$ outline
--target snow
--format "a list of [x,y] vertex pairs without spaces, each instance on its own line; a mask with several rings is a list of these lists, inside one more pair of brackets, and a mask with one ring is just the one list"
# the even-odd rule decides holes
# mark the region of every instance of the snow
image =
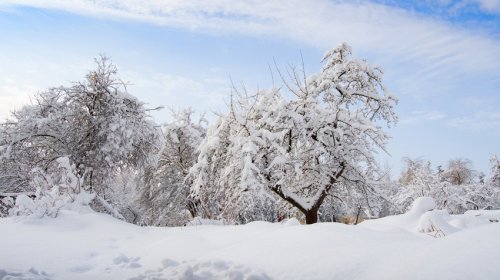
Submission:
[[409,213],[416,214],[422,214],[428,211],[432,210],[436,208],[436,205],[435,200],[429,197],[419,197],[414,201],[410,210]]
[[[12,217],[0,219],[0,279],[255,279],[437,279],[500,279],[500,238],[500,223],[494,221],[500,217],[500,211],[470,211],[462,215],[449,215],[441,210],[435,210],[430,199],[422,199],[414,203],[413,208],[405,214],[366,221],[356,226],[336,223],[322,223],[311,225],[301,225],[294,218],[280,223],[254,222],[241,226],[216,225],[200,221],[197,226],[165,228],[135,226],[99,213],[62,209],[57,218]],[[431,224],[442,229],[445,235],[432,234]]]
[[186,224],[186,226],[192,226],[211,225],[224,225],[224,223],[223,222],[218,220],[204,219],[199,217],[195,217],[194,219]]

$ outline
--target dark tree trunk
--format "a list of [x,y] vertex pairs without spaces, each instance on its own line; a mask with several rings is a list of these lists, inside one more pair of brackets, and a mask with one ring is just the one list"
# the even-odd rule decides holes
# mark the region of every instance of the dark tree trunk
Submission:
[[187,202],[187,209],[191,215],[193,219],[195,216],[196,218],[197,212],[197,203],[195,201],[189,200]]
[[[337,180],[342,174],[345,168],[345,166],[342,162],[341,166],[341,170],[334,176],[330,176],[330,183],[325,187],[317,200],[312,206],[311,209],[307,209],[297,201],[291,197],[286,195],[282,190],[280,185],[275,185],[270,188],[271,190],[283,199],[291,204],[299,210],[305,215],[306,219],[306,224],[313,224],[318,222],[318,213],[319,209],[327,195],[332,186],[337,182]],[[269,174],[265,177],[270,181],[270,176]]]
[[362,207],[360,206],[359,205],[358,210],[356,215],[356,219],[354,223],[356,226],[358,223],[361,212]]
[[305,215],[306,220],[306,224],[313,224],[318,222],[318,209],[312,209],[304,213]]

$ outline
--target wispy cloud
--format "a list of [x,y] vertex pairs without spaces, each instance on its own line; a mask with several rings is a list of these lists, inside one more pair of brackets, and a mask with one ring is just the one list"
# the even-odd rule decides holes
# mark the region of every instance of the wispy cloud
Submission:
[[[211,111],[219,111],[223,106],[228,93],[230,84],[229,80],[209,77],[197,78],[183,75],[179,75],[167,73],[155,73],[150,77],[146,77],[140,73],[127,71],[122,74],[126,79],[134,82],[129,88],[130,91],[140,95],[141,100],[147,103],[149,107],[154,107],[159,106],[170,107],[176,110],[178,109],[190,107],[200,114],[208,113]],[[153,114],[158,121],[165,121],[169,119],[169,115],[165,111],[153,112]]]
[[445,119],[447,116],[445,113],[436,111],[414,111],[410,116],[400,119],[400,123],[404,125],[407,124],[417,124],[425,122],[436,121]]
[[36,92],[36,88],[33,86],[20,84],[13,80],[4,78],[0,78],[0,122],[3,121],[10,116],[10,112],[14,110],[19,109],[24,105],[28,103],[30,94]]
[[[372,63],[379,63],[385,71],[386,86],[398,96],[405,111],[401,116],[401,135],[395,136],[408,141],[390,151],[396,160],[412,151],[418,154],[434,153],[442,155],[442,149],[432,150],[432,145],[423,145],[413,138],[434,133],[436,129],[452,127],[465,138],[479,131],[491,140],[500,130],[499,102],[500,74],[500,29],[496,24],[471,22],[469,17],[465,23],[443,14],[454,12],[449,9],[458,9],[458,13],[478,13],[478,9],[493,14],[499,14],[499,0],[428,0],[411,2],[391,0],[356,1],[326,0],[213,0],[209,1],[197,0],[0,0],[0,13],[19,14],[14,23],[24,15],[33,13],[32,9],[17,9],[22,6],[58,10],[106,20],[117,20],[109,26],[121,28],[122,21],[137,21],[145,24],[138,25],[141,30],[149,30],[147,24],[166,27],[161,36],[177,33],[209,34],[214,36],[200,36],[199,43],[208,40],[218,41],[220,35],[237,35],[235,41],[245,37],[245,44],[254,44],[262,38],[284,48],[301,50],[307,53],[326,50],[344,41],[352,45],[356,57],[365,57]],[[178,70],[179,59],[158,59],[159,54],[134,41],[137,34],[132,33],[115,49],[112,44],[102,44],[103,50],[96,48],[91,38],[78,44],[68,44],[63,48],[49,39],[30,42],[30,37],[15,41],[22,43],[1,45],[0,63],[10,67],[0,67],[0,117],[7,115],[10,110],[27,101],[26,95],[53,85],[67,84],[72,80],[81,79],[86,71],[93,67],[91,62],[84,62],[99,51],[114,51],[110,55],[115,59],[121,55],[123,61],[114,61],[126,71],[119,75],[134,84],[129,91],[154,107],[159,105],[184,107],[191,106],[198,112],[222,108],[229,89],[228,73],[232,75],[240,68],[256,67],[253,57],[262,53],[257,50],[249,57],[227,57],[228,61],[241,59],[241,64],[217,63],[215,58],[201,59],[195,48],[186,48],[186,58],[200,61]],[[465,143],[460,147],[469,145],[470,157],[477,162],[496,147]],[[167,114],[163,112],[154,112],[156,120],[164,121]],[[46,13],[51,16],[71,19],[64,13]],[[35,47],[18,50],[24,41]],[[52,30],[41,26],[40,30],[49,34]],[[414,3],[420,3],[422,9],[413,9]],[[73,32],[85,31],[76,25]],[[40,47],[58,50],[55,54]],[[145,54],[140,56],[128,55],[135,52]],[[155,63],[148,59],[151,55],[155,57]],[[165,58],[178,55],[170,52]],[[259,70],[252,70],[249,79]],[[222,70],[213,66],[229,67]],[[124,50],[118,56],[115,50]],[[100,36],[107,36],[105,29]],[[276,59],[283,59],[278,52]],[[246,40],[250,36],[257,40]],[[18,36],[31,36],[23,33]],[[262,58],[264,64],[268,58]]]
[[500,133],[500,112],[496,111],[482,111],[477,113],[470,116],[464,116],[452,118],[447,121],[447,124],[453,127],[463,130],[470,130],[475,131],[490,130],[493,132]]
[[[0,7],[15,7],[21,5],[41,8],[62,10],[97,17],[133,20],[198,32],[240,34],[252,36],[269,36],[289,39],[318,49],[325,50],[343,41],[347,41],[354,46],[354,51],[370,57],[370,61],[380,62],[391,79],[391,85],[398,90],[397,94],[409,94],[414,96],[427,97],[442,94],[464,95],[478,87],[482,87],[491,92],[500,86],[500,65],[495,58],[500,56],[500,39],[489,35],[486,30],[464,28],[421,14],[393,6],[374,3],[366,1],[335,1],[319,0],[307,1],[295,0],[283,1],[255,0],[251,1],[231,0],[200,1],[194,0],[28,0],[4,0]],[[193,92],[210,92],[197,82],[167,75],[164,90],[177,91],[181,88]],[[441,5],[474,4],[493,11],[497,9],[500,0],[468,0],[464,1],[442,1]],[[401,122],[413,123],[439,116],[421,112]]]
[[443,112],[435,111],[427,111],[421,110],[412,112],[409,116],[403,117],[400,121],[400,125],[413,125],[433,122],[438,124],[463,130],[475,131],[496,130],[500,132],[500,112],[497,111],[483,110],[470,114],[465,114],[452,116]]
[[479,8],[484,11],[492,13],[500,14],[500,1],[498,0],[463,0],[460,2],[465,3],[471,2],[480,6],[479,7]]
[[495,14],[500,14],[500,0],[422,0],[408,1],[386,0],[379,0],[377,1],[391,5],[391,4],[395,5],[404,3],[408,6],[413,6],[420,7],[425,6],[429,10],[435,13],[440,14],[446,14],[443,16],[460,16],[466,14],[481,12],[494,15]]
[[182,99],[186,102],[198,101],[195,103],[200,103],[204,105],[211,106],[220,105],[221,101],[226,97],[230,85],[228,80],[226,80],[215,78],[205,78],[198,80],[190,77],[184,76],[161,73],[154,76],[153,81],[161,90],[161,92],[171,98]]
[[[453,26],[445,22],[396,7],[362,1],[328,1],[324,0],[306,1],[295,0],[283,1],[255,0],[251,1],[235,0],[200,1],[194,0],[173,1],[167,0],[5,0],[4,5],[26,5],[34,7],[65,10],[70,12],[100,17],[136,20],[149,22],[154,24],[204,32],[240,33],[255,36],[272,36],[294,40],[324,50],[344,41],[351,43],[357,52],[368,54],[388,66],[392,75],[397,80],[405,79],[406,90],[413,94],[436,93],[443,92],[442,87],[456,82],[461,77],[481,77],[500,85],[500,77],[494,73],[500,73],[500,65],[492,57],[500,57],[500,41],[480,30],[471,30]],[[488,0],[477,0],[484,9],[496,10],[500,1]],[[420,85],[429,83],[435,86],[427,86],[425,92]]]

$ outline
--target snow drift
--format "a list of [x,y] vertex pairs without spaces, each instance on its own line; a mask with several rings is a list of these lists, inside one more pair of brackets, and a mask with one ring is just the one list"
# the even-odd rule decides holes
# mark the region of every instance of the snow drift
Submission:
[[[356,226],[333,223],[322,223],[311,225],[300,225],[296,221],[274,224],[263,222],[255,222],[240,226],[209,225],[169,228],[140,227],[123,222],[106,215],[92,212],[79,213],[72,210],[62,209],[58,218],[47,218],[13,217],[0,219],[0,279],[255,279],[486,279],[500,279],[500,238],[499,211],[475,211],[460,215],[450,215],[434,208],[432,199],[423,198],[416,201],[410,211],[402,215],[367,221]],[[439,229],[444,234],[434,234]]]

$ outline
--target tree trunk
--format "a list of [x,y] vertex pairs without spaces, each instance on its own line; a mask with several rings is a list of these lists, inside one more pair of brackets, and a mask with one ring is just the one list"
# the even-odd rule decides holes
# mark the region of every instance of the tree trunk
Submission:
[[314,208],[304,213],[305,215],[306,220],[306,224],[313,224],[318,222],[318,209]]
[[187,203],[187,208],[193,219],[194,218],[195,218],[197,214],[197,204],[196,202],[192,200],[188,200]]
[[361,212],[362,207],[360,206],[358,206],[358,210],[356,215],[356,219],[355,220],[354,225],[357,225],[358,223]]
[[331,222],[335,222],[336,224],[337,220],[335,215],[334,215],[332,215]]

